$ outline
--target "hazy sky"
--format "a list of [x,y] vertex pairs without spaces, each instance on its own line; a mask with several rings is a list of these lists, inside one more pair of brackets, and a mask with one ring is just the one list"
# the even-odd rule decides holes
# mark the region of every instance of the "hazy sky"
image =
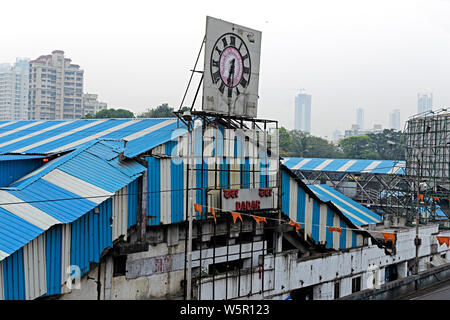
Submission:
[[[205,31],[206,14],[262,31],[262,44],[258,116],[262,118],[274,118],[289,129],[293,129],[294,97],[303,87],[312,97],[312,135],[330,136],[334,129],[346,130],[356,121],[356,108],[365,108],[365,125],[371,127],[377,122],[387,127],[390,111],[400,108],[402,122],[417,111],[417,92],[433,92],[435,108],[450,105],[450,0],[332,1],[211,1],[113,1],[85,0],[69,1],[15,1],[2,1],[0,8],[0,62],[14,62],[16,57],[36,58],[57,49],[64,50],[73,63],[78,64],[85,70],[85,92],[95,93],[112,108],[123,107],[137,113],[165,102],[177,109],[182,98]],[[195,109],[200,109],[200,98]]]

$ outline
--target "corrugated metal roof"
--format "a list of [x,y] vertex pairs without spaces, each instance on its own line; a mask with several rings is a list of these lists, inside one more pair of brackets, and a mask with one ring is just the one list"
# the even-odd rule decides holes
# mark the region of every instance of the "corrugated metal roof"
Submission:
[[353,223],[357,226],[365,225],[371,223],[376,223],[381,222],[381,217],[375,213],[341,193],[337,191],[333,188],[327,185],[307,185],[322,201],[326,202],[330,201]]
[[11,161],[22,160],[37,159],[41,159],[46,157],[43,155],[0,155],[0,161]]
[[[17,121],[0,123],[0,154],[49,154],[72,150],[98,138],[124,140],[128,142],[125,151],[126,156],[133,157],[175,137],[186,132],[184,125],[175,118],[154,118],[150,119],[101,119],[64,121],[60,120],[38,121]],[[179,132],[175,130],[177,127],[184,128]]]
[[95,140],[73,152],[49,162],[44,169],[40,168],[37,173],[33,174],[9,188],[0,188],[0,261],[25,245],[55,224],[71,223],[91,210],[110,197],[116,192],[135,180],[146,168],[132,160],[128,160],[124,163],[118,160],[119,154],[122,150],[117,143],[100,140]]
[[404,169],[407,162],[400,160],[374,160],[352,159],[337,159],[315,158],[285,158],[282,162],[285,166],[292,170],[315,171],[340,172],[353,173],[389,174],[404,175]]

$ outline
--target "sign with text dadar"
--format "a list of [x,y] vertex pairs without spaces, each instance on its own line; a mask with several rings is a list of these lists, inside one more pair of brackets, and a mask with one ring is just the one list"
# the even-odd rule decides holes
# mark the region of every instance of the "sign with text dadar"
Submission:
[[246,211],[266,209],[274,209],[274,197],[272,188],[255,188],[253,189],[222,189],[222,209],[226,211]]

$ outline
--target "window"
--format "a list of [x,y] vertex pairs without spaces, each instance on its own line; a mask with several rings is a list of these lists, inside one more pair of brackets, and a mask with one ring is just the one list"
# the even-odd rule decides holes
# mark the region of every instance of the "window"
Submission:
[[352,279],[352,293],[353,293],[357,292],[361,290],[361,276],[357,277],[356,277]]
[[334,288],[334,299],[338,299],[340,296],[340,283],[338,280],[336,283],[335,281]]

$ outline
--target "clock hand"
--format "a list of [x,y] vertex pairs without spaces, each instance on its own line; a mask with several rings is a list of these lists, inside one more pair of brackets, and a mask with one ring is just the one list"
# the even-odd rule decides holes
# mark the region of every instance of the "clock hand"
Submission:
[[227,80],[227,84],[230,85],[230,83],[232,75],[234,76],[234,70],[235,60],[234,58],[231,62],[230,70],[229,75]]

